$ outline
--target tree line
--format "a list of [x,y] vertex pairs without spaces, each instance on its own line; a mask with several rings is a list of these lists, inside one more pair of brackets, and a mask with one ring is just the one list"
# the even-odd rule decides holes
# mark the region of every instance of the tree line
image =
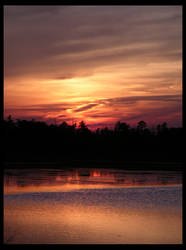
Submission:
[[44,122],[32,120],[13,120],[10,115],[3,123],[5,140],[4,141],[4,159],[8,161],[19,160],[45,160],[43,161],[70,159],[97,159],[128,160],[149,160],[158,161],[162,160],[169,161],[182,161],[182,145],[183,129],[180,127],[168,127],[166,122],[157,125],[155,129],[149,129],[145,121],[139,121],[135,128],[124,122],[118,121],[112,130],[107,127],[98,128],[94,131],[90,130],[84,121],[81,121],[78,125],[75,123],[71,125],[64,121],[60,124],[48,124]]

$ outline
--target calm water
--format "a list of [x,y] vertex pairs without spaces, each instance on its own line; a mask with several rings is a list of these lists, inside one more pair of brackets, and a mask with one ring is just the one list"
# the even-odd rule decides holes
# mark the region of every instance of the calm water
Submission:
[[10,170],[5,170],[4,183],[4,242],[10,244],[33,244],[37,243],[56,244],[102,244],[157,244],[177,244],[182,243],[182,179],[181,172],[151,171],[128,171],[109,169],[72,169],[68,170],[48,169]]

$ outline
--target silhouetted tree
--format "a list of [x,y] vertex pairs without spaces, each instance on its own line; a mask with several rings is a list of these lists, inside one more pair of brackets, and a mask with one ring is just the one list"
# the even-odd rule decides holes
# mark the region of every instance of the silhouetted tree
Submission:
[[12,128],[16,125],[15,124],[10,114],[7,119],[7,120],[4,121],[4,123],[5,123],[7,128]]
[[83,130],[88,128],[84,121],[81,121],[79,124],[79,128]]
[[127,124],[123,122],[122,124],[119,120],[115,125],[115,128],[114,129],[116,134],[123,135],[127,135],[129,131],[130,126]]
[[100,128],[97,128],[95,133],[97,134],[95,135],[100,135]]
[[91,133],[84,121],[82,121],[79,123],[78,132],[79,134],[83,135],[87,135]]
[[143,121],[139,121],[138,124],[137,129],[141,131],[143,131],[146,127],[147,126],[146,122],[142,120]]
[[9,123],[13,123],[13,121],[11,115],[9,115],[7,119],[8,124]]
[[6,152],[5,157],[7,160],[20,158],[21,160],[28,159],[58,159],[78,157],[86,158],[90,157],[122,159],[129,159],[133,160],[144,159],[142,160],[153,159],[181,159],[180,156],[183,149],[181,141],[183,137],[183,128],[168,128],[167,123],[166,122],[157,125],[157,133],[153,133],[147,126],[146,122],[142,121],[138,122],[137,128],[132,128],[127,124],[123,122],[117,122],[113,130],[106,127],[102,129],[98,129],[94,132],[88,129],[88,127],[84,121],[80,122],[77,128],[76,124],[70,125],[66,122],[62,122],[60,125],[54,124],[48,125],[44,122],[32,120],[13,120],[10,115],[3,123],[5,136],[5,142],[4,147]]
[[158,135],[163,135],[164,134],[165,135],[168,131],[167,123],[165,122],[161,124],[158,124],[157,127],[157,131]]
[[68,126],[67,122],[63,121],[65,122],[63,122],[58,126],[62,129],[67,129],[69,125]]

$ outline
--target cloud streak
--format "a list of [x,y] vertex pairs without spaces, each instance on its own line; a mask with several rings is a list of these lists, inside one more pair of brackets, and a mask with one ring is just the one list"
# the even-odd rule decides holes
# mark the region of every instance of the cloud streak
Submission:
[[82,112],[90,109],[100,104],[98,103],[92,103],[90,104],[89,104],[74,110],[74,112]]
[[154,96],[150,95],[152,96],[137,96],[121,97],[106,99],[102,101],[105,102],[110,105],[111,104],[133,104],[139,101],[155,101],[172,102],[181,102],[181,95],[164,95]]
[[4,75],[5,89],[5,114],[11,113],[18,117],[25,116],[43,117],[43,119],[67,119],[86,120],[90,123],[99,124],[105,123],[110,124],[117,119],[127,118],[132,121],[138,117],[144,117],[153,120],[152,112],[163,119],[163,112],[166,119],[168,110],[170,117],[172,107],[172,122],[176,119],[180,124],[181,114],[180,106],[182,99],[181,95],[182,87],[182,6],[176,6],[39,6],[8,6],[4,6],[4,59],[5,71]]
[[[143,54],[143,60],[165,60],[168,56],[170,61],[180,59],[181,55],[181,9],[179,6],[159,7],[150,7],[142,8],[133,6],[113,7],[73,7],[53,6],[49,7],[45,6],[7,6],[5,10],[5,48],[6,63],[5,73],[7,77],[25,74],[39,74],[56,78],[56,74],[60,76],[61,69],[67,74],[79,75],[83,71],[82,67],[87,65],[86,70],[90,67],[96,68],[103,64],[107,64],[108,60],[124,62],[134,60],[140,60]],[[130,29],[127,28],[130,24]]]

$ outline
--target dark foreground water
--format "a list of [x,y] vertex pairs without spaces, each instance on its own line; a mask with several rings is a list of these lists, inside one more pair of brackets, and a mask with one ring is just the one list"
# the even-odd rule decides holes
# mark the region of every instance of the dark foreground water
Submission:
[[129,171],[109,169],[90,169],[71,169],[67,170],[51,169],[35,169],[21,170],[10,169],[5,171],[4,182],[4,243],[11,244],[33,244],[37,243],[42,244],[102,244],[178,244],[182,243],[182,179],[181,172],[169,171]]

